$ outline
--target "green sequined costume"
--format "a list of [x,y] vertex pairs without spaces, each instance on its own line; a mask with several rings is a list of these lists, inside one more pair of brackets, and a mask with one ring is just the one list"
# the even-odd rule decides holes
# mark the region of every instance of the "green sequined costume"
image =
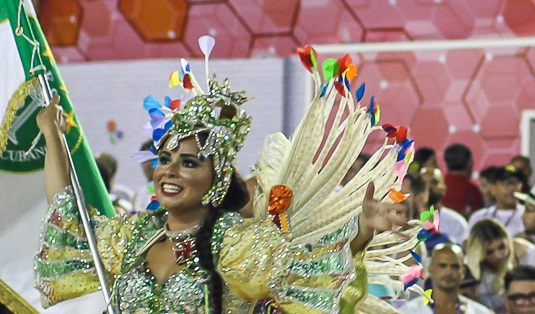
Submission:
[[[212,242],[212,248],[217,269],[224,281],[223,304],[225,313],[253,313],[257,300],[274,299],[283,311],[289,313],[330,313],[337,312],[341,289],[354,278],[353,267],[347,243],[356,233],[354,221],[322,239],[316,244],[296,247],[291,244],[273,223],[242,218],[236,213],[227,213],[215,224]],[[114,309],[122,313],[146,312],[153,313],[210,313],[207,303],[206,273],[203,269],[185,268],[172,276],[163,284],[157,284],[145,264],[146,253],[138,254],[142,248],[163,226],[166,219],[166,210],[160,209],[156,211],[148,211],[131,216],[116,216],[111,219],[91,214],[99,253],[109,276]],[[35,261],[36,280],[35,284],[42,294],[42,304],[47,307],[63,300],[76,297],[97,290],[99,284],[72,194],[71,186],[56,195],[49,208],[42,231],[39,251]]]

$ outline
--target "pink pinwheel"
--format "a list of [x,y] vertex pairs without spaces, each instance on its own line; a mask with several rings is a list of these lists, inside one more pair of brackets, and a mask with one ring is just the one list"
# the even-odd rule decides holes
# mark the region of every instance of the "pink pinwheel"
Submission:
[[409,270],[409,272],[399,277],[404,284],[404,290],[417,283],[418,279],[423,279],[423,270],[422,266],[418,264],[419,265],[412,265]]
[[438,211],[434,211],[433,216],[433,221],[427,220],[426,219],[423,223],[423,228],[429,232],[430,233],[437,233],[439,230],[439,213]]

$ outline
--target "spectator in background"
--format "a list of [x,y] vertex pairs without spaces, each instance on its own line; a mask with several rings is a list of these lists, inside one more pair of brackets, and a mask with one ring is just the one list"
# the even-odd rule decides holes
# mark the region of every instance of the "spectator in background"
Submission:
[[434,149],[427,147],[421,147],[415,151],[414,156],[413,162],[409,165],[409,171],[415,172],[419,172],[423,168],[438,168],[438,163],[436,157],[436,153]]
[[533,171],[530,160],[528,157],[521,155],[517,155],[512,158],[510,163],[521,171],[524,175],[525,179],[522,186],[522,192],[527,193],[530,191],[531,185],[531,178]]
[[441,199],[446,189],[442,172],[437,168],[426,168],[421,169],[422,178],[427,182],[428,190],[428,207],[432,206],[439,211],[440,226],[439,228],[441,233],[445,234],[449,239],[452,242],[462,245],[464,240],[468,237],[469,231],[468,223],[464,217],[455,211],[442,205]]
[[460,214],[467,218],[478,209],[484,207],[483,197],[479,189],[471,180],[473,165],[472,153],[468,147],[462,144],[452,144],[445,149],[444,158],[447,168],[447,172],[445,177],[446,191],[443,196],[442,201],[443,205],[456,211]]
[[479,174],[479,181],[482,193],[484,200],[485,208],[496,204],[496,200],[494,196],[491,192],[490,187],[493,181],[493,177],[494,173],[499,167],[495,166],[490,166],[483,169]]
[[514,194],[516,198],[524,203],[525,210],[522,215],[522,219],[524,227],[524,232],[515,235],[528,241],[533,244],[535,244],[535,187],[528,193],[515,192]]
[[479,286],[480,282],[480,281],[475,279],[471,272],[469,267],[465,264],[464,263],[465,273],[464,277],[460,284],[459,291],[459,293],[466,297],[470,299],[475,300],[477,299],[477,287]]
[[531,314],[535,313],[535,268],[530,266],[519,266],[506,274],[505,278],[506,302],[508,313],[513,314]]
[[513,193],[520,191],[523,178],[523,174],[511,165],[503,167],[499,167],[495,170],[490,188],[492,193],[496,199],[496,205],[479,210],[472,215],[469,220],[469,226],[473,226],[478,221],[484,218],[493,218],[501,222],[507,229],[511,236],[515,236],[520,233],[524,232],[524,227],[522,217],[524,210],[524,206],[518,203]]
[[505,313],[505,296],[504,283],[503,279],[507,271],[512,269],[514,261],[514,250],[511,237],[507,231],[501,223],[493,219],[484,219],[477,222],[472,228],[468,239],[466,243],[466,263],[475,279],[480,281],[477,293],[477,301],[490,308],[497,313]]
[[112,155],[107,153],[100,153],[94,158],[102,167],[106,167],[107,171],[109,175],[109,182],[110,186],[109,191],[111,194],[116,196],[117,198],[122,199],[132,204],[134,194],[133,190],[126,186],[119,183],[115,182],[115,176],[117,172],[118,166],[118,162],[116,158]]
[[433,289],[432,296],[434,303],[425,304],[422,296],[412,299],[399,309],[401,312],[414,314],[451,313],[478,314],[483,314],[492,313],[489,309],[482,305],[461,295],[459,291],[460,284],[465,275],[465,268],[463,262],[464,256],[461,248],[454,244],[438,244],[433,252],[429,269],[429,278],[431,278],[433,285]]
[[101,158],[102,154],[96,158],[96,164],[109,196],[109,198],[113,206],[116,213],[125,214],[130,214],[133,209],[132,203],[125,199],[119,197],[111,192],[112,179],[113,175],[113,170],[109,166],[109,159],[105,158]]
[[419,173],[407,173],[404,178],[402,184],[401,188],[401,192],[409,195],[405,201],[407,205],[407,219],[410,220],[415,219],[419,219],[421,213],[429,209],[428,204],[428,198],[429,196],[427,183]]
[[[155,194],[154,189],[153,177],[155,165],[153,165],[153,159],[149,159],[141,162],[141,167],[147,183],[143,187],[139,188],[135,196],[134,204],[136,211],[145,210],[150,203],[152,198]],[[147,139],[149,140],[144,141],[140,147],[140,151],[151,151],[151,147],[153,147],[153,143],[152,139]]]
[[[428,209],[428,190],[426,182],[419,173],[413,173],[411,172],[406,174],[403,180],[401,188],[401,193],[408,195],[407,199],[403,203],[407,206],[406,216],[407,220],[418,219],[420,218],[420,214]],[[427,259],[430,254],[427,248],[429,244],[432,248],[437,243],[448,241],[449,240],[442,235],[437,233],[429,237],[425,243],[421,243],[414,249],[417,254],[422,257],[422,264],[427,266]],[[410,258],[404,263],[407,265],[414,265],[418,263],[414,258]],[[399,254],[399,256],[409,255],[409,252]]]
[[519,265],[528,265],[535,266],[535,193],[535,188],[531,188],[533,189],[528,193],[515,192],[515,197],[519,200],[524,203],[525,209],[522,215],[522,219],[524,226],[524,232],[516,235],[514,239],[515,249],[516,251],[520,251],[523,253],[519,255]]

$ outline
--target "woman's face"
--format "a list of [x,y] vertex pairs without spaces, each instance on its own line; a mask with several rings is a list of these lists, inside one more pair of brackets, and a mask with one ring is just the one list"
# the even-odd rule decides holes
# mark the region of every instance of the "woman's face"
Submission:
[[197,157],[199,150],[194,138],[190,137],[182,140],[177,148],[172,151],[165,149],[165,143],[162,150],[158,153],[159,163],[154,172],[154,185],[156,195],[161,205],[166,207],[171,212],[201,211],[202,207],[201,202],[202,197],[206,194],[212,184],[214,177],[211,158],[201,160]]
[[492,268],[497,268],[505,263],[509,255],[509,249],[507,243],[506,238],[497,239],[493,240],[488,244],[485,252],[485,256],[483,262],[487,265]]

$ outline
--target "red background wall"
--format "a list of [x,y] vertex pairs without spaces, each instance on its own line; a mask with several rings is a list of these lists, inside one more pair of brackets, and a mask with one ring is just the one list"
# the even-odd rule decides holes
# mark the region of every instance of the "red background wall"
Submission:
[[[366,1],[322,0],[292,0],[276,1],[242,0],[213,1],[191,0],[42,0],[36,2],[41,21],[58,63],[154,58],[198,57],[197,38],[207,33],[216,37],[218,44],[212,58],[241,58],[271,56],[286,57],[292,55],[297,47],[307,44],[332,44],[337,43],[510,37],[535,35],[535,0],[370,0]],[[476,171],[490,164],[503,164],[520,151],[519,123],[522,110],[535,108],[535,48],[444,51],[414,53],[392,53],[353,55],[354,62],[360,67],[358,81],[367,81],[367,96],[374,94],[383,108],[382,122],[408,125],[418,147],[429,146],[441,153],[448,144],[458,141],[467,145],[474,151]]]

